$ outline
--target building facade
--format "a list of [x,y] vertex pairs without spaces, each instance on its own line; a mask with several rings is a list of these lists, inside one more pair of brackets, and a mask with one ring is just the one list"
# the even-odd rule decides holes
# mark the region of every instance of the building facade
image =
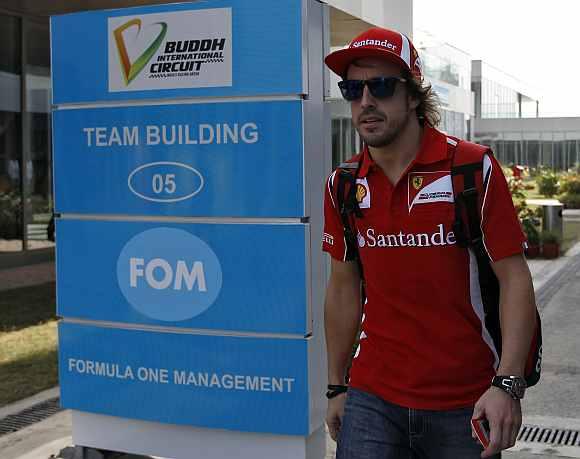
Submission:
[[473,60],[471,64],[472,73],[471,88],[474,94],[474,114],[476,118],[522,118],[539,117],[539,100],[534,90],[518,79],[481,60]]
[[473,103],[471,91],[471,55],[445,42],[438,39],[427,31],[414,29],[413,41],[419,52],[422,60],[426,80],[431,84],[434,91],[438,96],[441,107],[441,120],[440,129],[450,135],[462,138],[469,138],[468,123],[473,113]]
[[474,140],[479,143],[490,146],[499,160],[506,165],[517,164],[534,168],[543,166],[557,170],[565,170],[580,166],[580,118],[567,117],[565,118],[501,118],[473,119]]
[[580,165],[580,118],[539,118],[540,99],[534,90],[518,79],[480,60],[473,60],[472,65],[472,88],[474,95],[474,115],[471,124],[474,141],[491,147],[499,161],[507,165],[517,164],[533,168],[546,167],[558,170],[566,170]]
[[52,246],[52,242],[47,240],[47,225],[51,217],[52,201],[50,130],[50,62],[48,18],[10,11],[0,11],[0,252]]

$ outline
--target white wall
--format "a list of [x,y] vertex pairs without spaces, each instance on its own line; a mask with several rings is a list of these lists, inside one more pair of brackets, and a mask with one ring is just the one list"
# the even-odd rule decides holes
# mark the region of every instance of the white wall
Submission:
[[324,0],[330,5],[364,21],[377,26],[394,29],[406,34],[411,37],[413,30],[413,0]]
[[520,118],[498,119],[473,119],[472,123],[474,135],[484,135],[511,132],[526,133],[533,134],[543,132],[559,132],[576,133],[577,138],[580,138],[580,118],[574,117],[563,117],[561,118]]

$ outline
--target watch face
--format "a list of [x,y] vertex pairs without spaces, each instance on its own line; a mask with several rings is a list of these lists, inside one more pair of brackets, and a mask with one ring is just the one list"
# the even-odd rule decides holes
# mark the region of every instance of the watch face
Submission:
[[515,376],[496,376],[494,379],[494,385],[503,389],[513,397],[518,399],[522,399],[524,395],[527,386],[525,381],[523,378]]

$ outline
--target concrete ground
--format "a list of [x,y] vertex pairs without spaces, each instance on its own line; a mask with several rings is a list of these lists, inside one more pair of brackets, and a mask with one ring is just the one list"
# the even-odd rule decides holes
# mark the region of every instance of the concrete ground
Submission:
[[[538,386],[528,391],[523,405],[524,423],[559,428],[580,430],[580,394],[578,387],[580,369],[576,351],[580,346],[580,335],[578,331],[580,323],[580,242],[563,257],[553,261],[537,259],[529,261],[543,322],[544,344],[544,360],[542,381]],[[72,449],[64,450],[72,445],[70,411],[64,411],[12,434],[0,436],[0,459],[6,459],[75,459]],[[54,279],[54,268],[50,262],[11,270],[0,270],[0,289],[29,285],[31,278],[46,282]],[[550,448],[537,444],[518,443],[513,449],[502,454],[504,459],[537,459],[559,457],[580,457],[580,448]],[[58,396],[58,387],[0,409],[0,419],[41,401]],[[334,459],[335,443],[327,436],[327,450],[326,459]],[[123,455],[118,459],[135,459],[143,456]],[[57,456],[62,450],[63,456]]]

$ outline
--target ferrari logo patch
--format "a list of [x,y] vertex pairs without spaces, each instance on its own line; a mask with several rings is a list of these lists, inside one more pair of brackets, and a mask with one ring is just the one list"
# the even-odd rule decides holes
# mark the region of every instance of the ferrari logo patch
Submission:
[[423,177],[421,176],[415,176],[417,177],[413,177],[412,182],[413,187],[417,190],[419,190],[421,187],[423,183]]

